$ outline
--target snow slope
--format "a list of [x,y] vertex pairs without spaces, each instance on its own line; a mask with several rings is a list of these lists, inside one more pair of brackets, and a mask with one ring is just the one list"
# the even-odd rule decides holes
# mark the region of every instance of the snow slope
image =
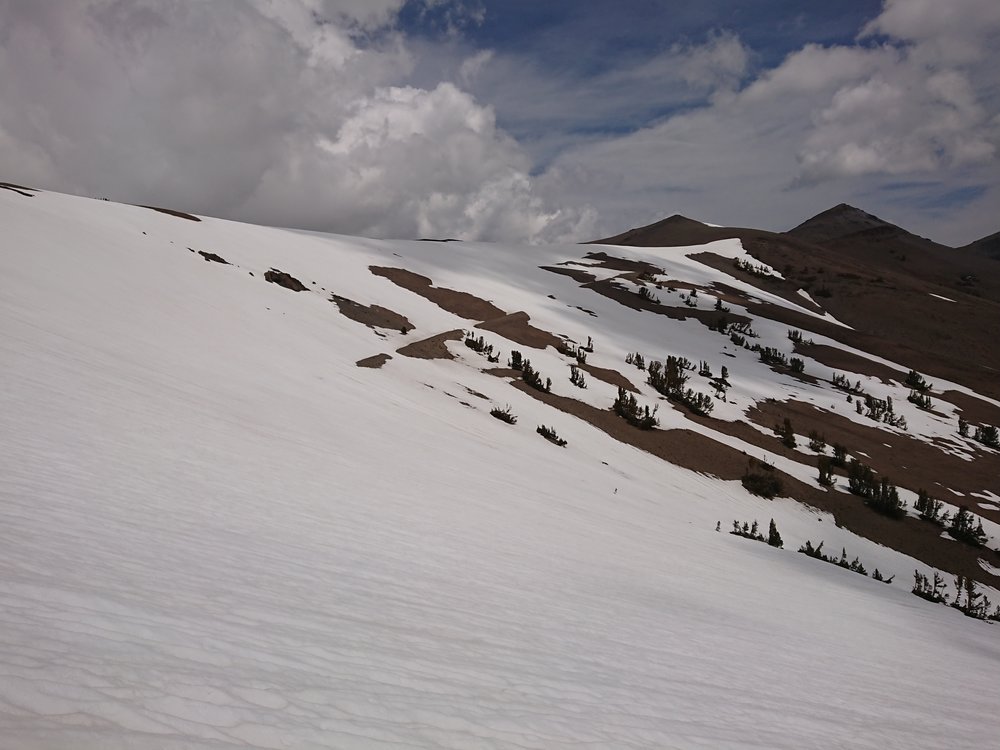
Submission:
[[[169,216],[145,209],[46,193],[27,198],[0,190],[0,748],[983,748],[1000,732],[1000,631],[908,594],[910,572],[925,565],[853,535],[793,501],[752,498],[739,486],[664,463],[479,371],[484,360],[454,341],[456,361],[408,359],[392,352],[410,341],[472,324],[366,270],[369,265],[400,266],[530,315],[534,326],[598,344],[592,362],[608,366],[636,347],[708,357],[702,328],[623,308],[537,266],[581,258],[580,248],[372,241]],[[315,287],[406,314],[417,330],[376,332],[341,315],[323,291],[295,293],[261,279],[272,265]],[[898,576],[891,587],[793,553],[807,537]],[[715,532],[716,521],[774,518],[785,539],[785,551]],[[578,394],[560,374],[552,390],[609,406],[615,390],[595,380]],[[783,386],[757,375],[734,383],[734,402]],[[529,352],[544,375],[565,367],[550,350]],[[537,424],[553,425],[570,445],[558,449],[534,434]],[[383,351],[394,356],[381,370],[357,368],[354,361]],[[490,406],[509,404],[520,420],[512,427],[489,417]],[[216,252],[235,266],[208,263],[187,248]]]

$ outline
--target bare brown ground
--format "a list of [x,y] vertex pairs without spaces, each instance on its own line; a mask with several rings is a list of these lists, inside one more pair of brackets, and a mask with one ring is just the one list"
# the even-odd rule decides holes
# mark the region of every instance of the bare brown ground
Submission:
[[539,269],[570,277],[582,284],[584,284],[595,281],[596,277],[592,274],[581,269],[558,266],[540,266]]
[[454,329],[404,346],[396,350],[398,354],[412,358],[425,359],[455,359],[445,345],[446,340],[462,340],[465,332],[460,329]]
[[386,267],[370,266],[369,270],[375,275],[384,277],[401,287],[420,295],[447,311],[467,319],[481,321],[502,317],[506,312],[487,301],[468,293],[433,286],[431,279],[404,269]]
[[954,405],[960,409],[964,418],[973,423],[988,424],[1000,427],[1000,408],[990,403],[957,391],[949,390],[941,393],[939,398]]
[[172,216],[196,222],[202,221],[199,217],[183,212],[176,210],[167,208],[145,205],[140,205],[139,207],[148,209]]
[[731,323],[751,322],[750,318],[742,315],[703,309],[666,305],[645,299],[634,293],[616,286],[612,280],[602,280],[584,284],[586,288],[591,289],[604,296],[632,309],[646,311],[667,316],[672,319],[684,321],[691,317],[710,327],[716,326],[723,318]]
[[487,320],[476,325],[476,328],[493,332],[524,346],[541,349],[551,346],[557,349],[563,341],[549,332],[536,328],[529,323],[530,318],[527,313],[522,311]]
[[356,366],[363,368],[379,369],[389,360],[391,359],[391,355],[383,353],[356,361]]
[[635,385],[625,376],[616,370],[598,367],[587,363],[578,366],[583,370],[597,379],[616,387],[621,387],[627,390],[635,393],[639,392]]
[[594,253],[587,253],[584,257],[598,261],[595,266],[616,270],[630,272],[658,274],[662,273],[662,269],[645,262],[611,256],[602,251]]
[[367,306],[332,293],[330,300],[335,303],[344,316],[371,328],[380,328],[404,331],[412,330],[413,326],[405,316],[378,305]]
[[[984,451],[977,451],[975,460],[965,461],[914,437],[894,433],[872,426],[858,424],[844,416],[798,401],[759,403],[747,412],[748,419],[766,428],[779,424],[787,417],[798,435],[807,435],[812,429],[823,435],[829,444],[840,443],[851,453],[897,485],[915,491],[924,489],[939,499],[955,504],[968,503],[974,511],[1000,523],[1000,513],[977,508],[970,493],[985,490],[1000,494],[1000,456]],[[964,493],[966,497],[957,497],[945,488]],[[859,456],[858,452],[864,452],[868,457]]]
[[[784,485],[783,495],[833,515],[836,523],[858,535],[906,554],[947,573],[965,575],[994,586],[1000,585],[1000,577],[985,572],[977,562],[980,555],[997,558],[995,554],[941,538],[939,527],[911,518],[896,520],[882,516],[868,509],[857,497],[808,485],[776,469]],[[725,479],[739,479],[748,465],[748,455],[699,433],[687,430],[657,430],[645,431],[632,427],[609,410],[601,410],[573,399],[538,391],[520,381],[514,381],[512,385],[531,396],[591,424],[615,439],[646,451],[662,459],[691,470]],[[883,571],[906,579],[910,570]],[[823,528],[818,526],[814,544],[823,540]]]
[[901,383],[905,380],[906,374],[900,370],[874,361],[833,346],[817,344],[795,343],[794,351],[809,357],[829,367],[849,373],[854,373],[876,377],[886,383],[896,382]]
[[[806,299],[797,293],[799,286],[784,280],[773,277],[756,276],[738,268],[732,259],[721,256],[711,252],[702,252],[688,256],[693,259],[751,285],[780,297],[796,305],[808,308],[816,312],[822,312],[822,308]],[[747,300],[746,295],[734,290],[732,291]]]

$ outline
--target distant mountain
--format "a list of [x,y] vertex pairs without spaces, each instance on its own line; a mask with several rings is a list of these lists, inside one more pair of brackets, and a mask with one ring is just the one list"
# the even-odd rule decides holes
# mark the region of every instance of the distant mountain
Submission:
[[855,207],[842,203],[811,218],[784,234],[808,242],[827,247],[849,248],[857,252],[885,251],[902,252],[909,250],[940,250],[949,248],[919,236]]
[[974,253],[989,258],[996,260],[1000,260],[1000,232],[997,232],[960,248],[961,251]]

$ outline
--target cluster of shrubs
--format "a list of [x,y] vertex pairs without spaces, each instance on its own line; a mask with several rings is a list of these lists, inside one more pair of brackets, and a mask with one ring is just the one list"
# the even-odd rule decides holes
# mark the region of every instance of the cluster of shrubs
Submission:
[[935,524],[944,528],[952,538],[975,547],[983,547],[988,540],[981,521],[964,505],[960,507],[958,512],[952,517],[948,512],[943,512],[943,503],[929,495],[926,490],[922,489],[918,493],[918,497],[914,504],[914,509],[918,512],[921,519]]
[[[834,467],[843,468],[847,467],[847,449],[839,443],[833,443],[833,456],[821,455],[817,457],[818,483],[825,487],[833,487],[836,481],[833,472]],[[814,432],[810,432],[810,448],[819,453],[825,453],[825,439]]]
[[640,286],[638,294],[640,298],[646,301],[651,303],[658,304],[660,301],[658,297],[650,291],[648,287],[644,286]]
[[512,425],[517,423],[517,417],[511,412],[511,408],[509,405],[502,409],[495,407],[491,410],[490,414],[501,421]]
[[783,541],[774,521],[772,517],[770,521],[768,534],[767,538],[760,534],[757,520],[752,521],[752,525],[745,521],[741,524],[736,520],[733,521],[733,527],[729,534],[731,534],[761,542],[765,542],[769,545],[778,548],[783,548]]
[[649,361],[647,382],[659,393],[670,400],[681,404],[695,414],[707,417],[713,409],[714,405],[710,396],[684,387],[689,377],[687,372],[695,368],[687,358],[668,355],[665,362]]
[[783,483],[771,464],[751,458],[741,480],[742,486],[750,493],[768,499],[772,499],[783,492]]
[[645,371],[646,367],[645,361],[642,354],[638,352],[632,353],[626,354],[625,360],[626,364],[634,365],[637,369]]
[[[1000,432],[996,426],[985,424],[976,427],[973,437],[973,439],[988,447],[995,449],[1000,449]],[[969,423],[960,417],[959,420],[959,433],[964,437],[968,437],[969,427]]]
[[508,362],[510,368],[521,372],[521,379],[530,386],[535,389],[547,393],[551,391],[551,378],[547,378],[543,381],[541,374],[533,368],[529,360],[524,358],[522,354],[517,350],[512,350],[510,358]]
[[[950,605],[969,617],[982,620],[1000,621],[1000,605],[990,612],[991,601],[978,590],[976,581],[970,577],[958,575],[955,579],[956,598]],[[933,575],[933,582],[926,576],[914,570],[914,583],[910,593],[928,601],[947,605],[950,597],[944,590],[944,580],[936,570]]]
[[635,396],[622,387],[619,387],[617,397],[613,405],[614,412],[632,425],[640,429],[647,430],[655,428],[659,423],[655,415],[658,407],[651,409],[647,404],[644,408],[639,406]]
[[834,387],[844,391],[851,395],[859,396],[864,394],[860,379],[852,386],[845,375],[838,373],[834,373],[831,383]]
[[778,278],[768,267],[762,264],[755,264],[743,258],[737,258],[734,262],[735,267],[753,276],[760,278]]
[[804,372],[804,360],[797,357],[786,358],[785,354],[776,348],[772,347],[751,347],[756,348],[761,362],[770,366],[775,367],[787,368],[796,373],[800,373]]
[[[808,539],[797,551],[810,557],[821,560],[862,575],[868,576],[867,570],[857,556],[849,562],[846,553],[846,548],[842,548],[841,557],[829,556],[822,552],[823,540],[815,548]],[[890,584],[894,579],[894,574],[887,579],[876,567],[871,576],[874,580]]]
[[592,338],[588,336],[588,341],[586,346],[564,341],[557,346],[557,351],[567,356],[576,357],[578,364],[586,363],[587,353],[593,353],[593,342]]
[[907,400],[911,403],[915,404],[918,408],[925,410],[930,410],[932,407],[932,401],[929,395],[913,389],[908,396]]
[[864,405],[859,398],[856,402],[856,411],[875,421],[885,423],[901,429],[907,429],[907,424],[904,416],[895,414],[892,398],[880,399],[864,394]]
[[488,361],[494,363],[499,362],[500,352],[494,353],[494,345],[486,343],[483,336],[475,337],[472,332],[467,332],[464,341],[465,345],[474,351],[487,357]]
[[794,431],[790,419],[786,417],[780,425],[776,424],[773,429],[775,435],[779,437],[783,445],[793,450],[797,444]]
[[908,373],[903,383],[908,386],[913,390],[922,393],[926,392],[932,389],[932,385],[927,382],[919,373],[911,369]]
[[567,441],[559,437],[555,430],[544,425],[541,425],[536,428],[536,432],[549,441],[558,446],[563,447],[567,446]]
[[581,370],[575,365],[570,365],[570,382],[575,386],[584,390],[587,387],[585,379]]
[[892,518],[902,518],[906,512],[906,503],[900,500],[897,489],[887,478],[877,479],[871,467],[852,458],[848,471],[848,487],[850,492],[863,498],[865,504],[877,512]]
[[523,381],[536,390],[547,393],[551,391],[552,378],[547,378],[543,381],[540,373],[531,366],[530,360],[524,360],[521,370],[521,376]]
[[805,339],[801,331],[797,329],[788,329],[787,334],[789,340],[796,344],[806,344],[810,345],[815,342],[811,339]]

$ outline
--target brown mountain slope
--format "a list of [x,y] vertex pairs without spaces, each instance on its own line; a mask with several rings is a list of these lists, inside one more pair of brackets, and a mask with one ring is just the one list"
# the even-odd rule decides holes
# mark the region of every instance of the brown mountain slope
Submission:
[[[753,256],[783,273],[785,282],[748,276],[744,279],[787,297],[801,289],[811,294],[822,307],[854,330],[828,325],[820,332],[841,342],[929,374],[958,382],[992,397],[1000,399],[1000,344],[994,332],[1000,329],[1000,274],[992,258],[939,245],[850,206],[841,205],[810,219],[785,234],[747,228],[711,227],[678,215],[598,242],[603,244],[660,247],[686,246],[737,237]],[[732,263],[719,258],[715,262]]]
[[1000,232],[997,232],[960,248],[959,251],[964,252],[971,253],[995,260],[1000,260]]

